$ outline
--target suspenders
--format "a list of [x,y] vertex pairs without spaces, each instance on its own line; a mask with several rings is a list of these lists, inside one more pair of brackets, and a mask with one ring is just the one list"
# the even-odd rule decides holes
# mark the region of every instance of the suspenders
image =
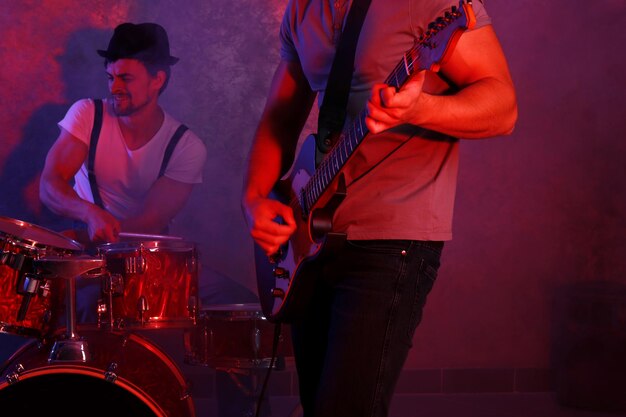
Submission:
[[95,108],[94,123],[91,134],[87,168],[88,170],[88,176],[93,197],[95,204],[102,208],[104,207],[97,185],[95,174],[95,162],[96,148],[102,125],[103,113],[103,103],[101,99],[94,100]]
[[[95,176],[95,161],[96,149],[101,130],[103,118],[103,103],[101,99],[94,99],[95,107],[94,124],[91,133],[87,168],[89,181],[95,204],[102,208],[104,208]],[[189,128],[182,123],[177,129],[171,138],[166,149],[161,166],[159,171],[158,178],[164,175],[166,169],[170,159],[177,144],[183,135]]]

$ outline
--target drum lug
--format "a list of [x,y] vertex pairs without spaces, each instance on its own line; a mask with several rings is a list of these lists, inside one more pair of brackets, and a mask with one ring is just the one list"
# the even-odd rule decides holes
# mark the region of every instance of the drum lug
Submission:
[[261,331],[255,325],[255,327],[252,332],[251,336],[251,340],[252,350],[255,357],[255,358],[259,355],[261,346]]
[[0,257],[0,264],[6,265],[15,270],[21,271],[27,258],[24,254],[20,253],[14,253],[10,251],[2,251],[2,255]]
[[123,295],[124,291],[124,280],[121,274],[110,274],[110,277],[108,281],[108,288],[105,288],[105,293],[109,292],[112,296]]
[[20,379],[20,374],[24,372],[25,370],[24,366],[20,363],[16,364],[13,371],[6,376],[6,380],[9,385],[11,385],[19,381]]
[[[97,327],[101,329],[105,319],[106,314],[109,310],[107,304],[104,300],[105,299],[98,299],[96,307],[97,317]],[[110,326],[112,323],[109,322]]]
[[143,274],[146,269],[146,259],[140,254],[136,257],[129,257],[125,259],[125,272],[128,274]]
[[184,390],[183,390],[181,395],[180,398],[181,401],[186,400],[191,397],[191,392],[192,390],[190,385],[188,381]]
[[45,279],[44,279],[42,284],[40,284],[39,289],[39,294],[44,298],[49,296],[51,290],[49,281]]
[[143,295],[141,295],[138,300],[137,303],[137,310],[139,314],[140,322],[141,326],[145,326],[145,317],[144,317],[146,312],[149,311],[149,306],[147,298]]
[[126,326],[125,320],[122,318],[116,318],[113,323],[113,328],[119,330],[123,330]]
[[115,383],[118,377],[116,373],[118,367],[118,363],[113,362],[108,365],[106,372],[104,374],[105,380],[112,383]]
[[193,320],[193,325],[196,325],[196,320],[198,312],[198,307],[197,298],[194,296],[190,296],[188,300],[188,311]]
[[196,257],[191,257],[189,258],[187,258],[186,263],[188,272],[191,273],[195,273],[197,269]]

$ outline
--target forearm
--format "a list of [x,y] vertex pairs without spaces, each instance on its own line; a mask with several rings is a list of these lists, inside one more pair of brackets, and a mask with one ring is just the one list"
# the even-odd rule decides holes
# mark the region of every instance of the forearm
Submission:
[[431,95],[423,92],[419,98],[420,102],[419,111],[411,123],[455,137],[470,139],[477,139],[510,134],[513,130],[517,117],[517,108],[514,88],[510,83],[494,78],[485,78],[467,86],[455,94],[451,95]]
[[126,232],[158,234],[163,233],[174,217],[180,212],[187,202],[193,189],[194,185],[190,183],[184,183],[162,176],[155,183],[150,189],[142,207],[136,214],[128,217],[121,221],[121,231]]
[[97,206],[92,203],[80,198],[70,184],[62,180],[58,180],[42,177],[40,184],[40,198],[43,204],[56,214],[76,220],[87,222],[88,220],[90,211],[97,210]]
[[284,170],[283,165],[289,165],[294,157],[287,155],[280,143],[267,128],[261,125],[258,130],[249,154],[248,167],[244,178],[243,193],[242,197],[243,202],[257,198],[265,198],[270,192]]

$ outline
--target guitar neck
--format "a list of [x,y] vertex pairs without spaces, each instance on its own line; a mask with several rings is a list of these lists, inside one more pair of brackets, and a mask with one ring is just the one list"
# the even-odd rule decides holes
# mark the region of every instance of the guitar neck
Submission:
[[[461,1],[458,8],[454,6],[442,16],[430,23],[425,33],[418,39],[413,47],[406,52],[385,81],[385,84],[399,89],[417,72],[428,69],[432,71],[438,71],[440,65],[445,59],[449,51],[453,49],[461,33],[472,26],[475,21],[470,2]],[[336,142],[297,197],[303,214],[307,216],[316,203],[356,149],[362,142],[369,132],[364,121],[368,113],[364,108],[353,120],[351,124],[342,131]]]

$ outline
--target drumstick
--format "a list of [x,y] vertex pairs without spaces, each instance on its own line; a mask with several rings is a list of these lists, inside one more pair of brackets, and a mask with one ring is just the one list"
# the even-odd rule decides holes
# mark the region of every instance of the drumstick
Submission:
[[161,240],[183,240],[183,237],[164,235],[142,234],[136,233],[124,232],[120,232],[119,235],[120,238],[128,238],[141,239],[146,240],[144,239]]

